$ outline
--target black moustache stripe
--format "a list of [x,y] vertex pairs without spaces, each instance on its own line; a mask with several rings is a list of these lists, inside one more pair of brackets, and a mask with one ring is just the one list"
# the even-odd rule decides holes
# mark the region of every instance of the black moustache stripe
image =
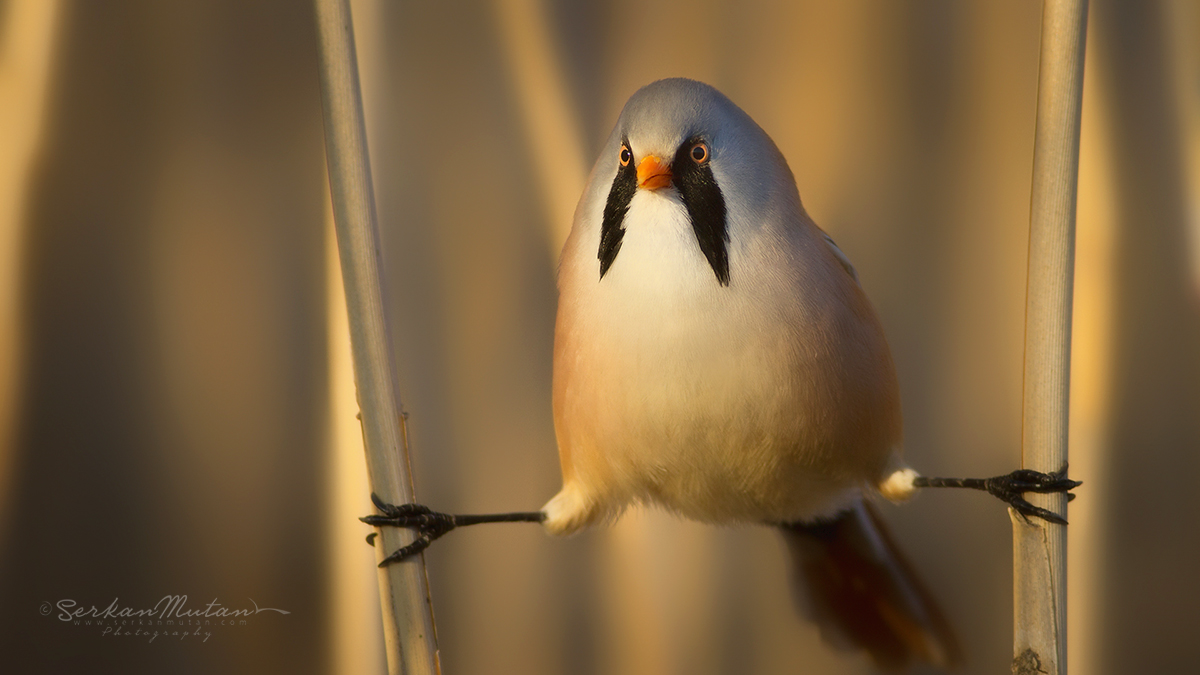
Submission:
[[[673,183],[680,192],[700,248],[714,272],[720,285],[728,287],[730,280],[726,208],[722,193],[707,161],[698,165],[690,156],[691,149],[701,138],[693,137],[680,146],[672,163]],[[600,279],[604,277],[620,250],[624,233],[623,222],[637,188],[637,173],[632,160],[627,166],[619,166],[604,208],[598,257],[600,264]]]
[[629,209],[630,203],[637,189],[637,173],[632,160],[628,165],[620,166],[609,193],[604,210],[601,229],[601,239],[598,253],[601,280],[612,265],[620,249],[624,233],[623,221]]
[[680,192],[700,248],[713,270],[721,286],[728,286],[730,281],[726,208],[722,193],[712,172],[709,161],[698,164],[689,156],[695,143],[702,141],[701,137],[693,137],[680,146],[672,163],[672,170],[675,185]]

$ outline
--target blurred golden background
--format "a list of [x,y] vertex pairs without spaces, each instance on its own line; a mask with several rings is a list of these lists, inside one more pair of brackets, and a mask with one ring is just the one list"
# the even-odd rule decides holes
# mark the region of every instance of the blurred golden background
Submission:
[[[312,11],[309,2],[0,0],[0,660],[6,672],[377,673],[383,669],[372,555],[356,517],[369,510],[330,235]],[[628,95],[654,78],[684,75],[714,84],[760,122],[788,158],[809,211],[851,257],[885,324],[902,380],[909,462],[928,475],[990,476],[1018,468],[1025,271],[1041,7],[1035,0],[856,2],[494,0],[487,2],[353,0],[393,333],[420,500],[450,513],[537,509],[556,491],[559,479],[549,403],[555,259],[587,171]],[[1090,19],[1081,154],[1072,385],[1072,477],[1086,481],[1070,511],[1070,664],[1075,673],[1181,672],[1193,667],[1200,608],[1200,228],[1200,7],[1190,0],[1093,0]],[[556,541],[529,525],[455,531],[426,554],[445,673],[607,674],[870,673],[866,657],[831,650],[791,610],[781,544],[767,528],[713,528],[637,511],[615,526]],[[885,514],[962,634],[970,673],[1007,673],[1011,656],[1011,531],[1003,505],[980,494],[934,493]],[[200,641],[105,636],[40,613],[47,600],[149,607],[168,594],[287,609]]]

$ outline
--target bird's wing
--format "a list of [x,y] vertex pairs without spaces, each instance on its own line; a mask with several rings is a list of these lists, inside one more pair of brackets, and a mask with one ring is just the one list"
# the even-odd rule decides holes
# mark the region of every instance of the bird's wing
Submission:
[[825,241],[828,245],[837,259],[843,267],[856,282],[859,281],[857,273],[855,269],[844,252],[840,249],[832,238],[822,230],[821,233]]

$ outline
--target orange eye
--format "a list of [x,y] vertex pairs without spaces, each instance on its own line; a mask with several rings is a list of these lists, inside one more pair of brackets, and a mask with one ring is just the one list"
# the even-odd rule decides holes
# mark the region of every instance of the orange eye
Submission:
[[707,146],[704,142],[699,142],[692,146],[690,153],[691,158],[698,164],[701,164],[708,160],[709,156],[709,151]]
[[623,144],[621,148],[619,156],[620,162],[622,166],[628,166],[632,160],[632,154],[631,150],[627,146]]

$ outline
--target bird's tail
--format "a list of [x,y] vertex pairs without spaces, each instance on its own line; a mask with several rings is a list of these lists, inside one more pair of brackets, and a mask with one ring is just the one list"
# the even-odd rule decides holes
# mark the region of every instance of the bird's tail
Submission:
[[792,524],[781,526],[793,556],[797,599],[802,611],[817,623],[824,638],[837,647],[865,649],[880,669],[901,670],[915,663],[926,662],[949,668],[961,662],[961,652],[955,637],[937,604],[894,543],[877,513],[867,502],[863,501],[832,520],[809,524]]

